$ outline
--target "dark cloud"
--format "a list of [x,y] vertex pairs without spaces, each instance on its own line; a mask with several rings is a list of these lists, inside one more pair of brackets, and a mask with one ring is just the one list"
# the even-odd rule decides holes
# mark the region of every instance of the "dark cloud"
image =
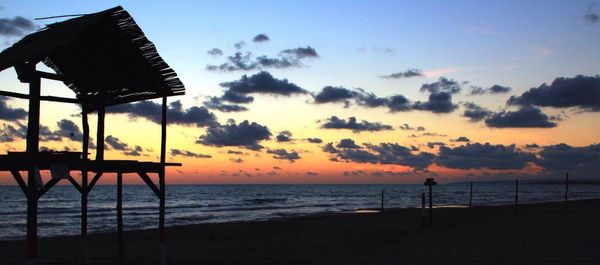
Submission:
[[474,143],[468,143],[468,144],[452,148],[444,146],[440,147],[440,151],[435,161],[438,165],[455,169],[480,169],[484,168],[500,170],[517,169],[523,169],[530,162],[534,162],[536,158],[534,154],[521,151],[514,144],[509,146]]
[[386,103],[387,107],[389,108],[390,112],[397,112],[408,111],[412,109],[412,106],[409,100],[405,97],[401,95],[395,95],[390,97],[389,97]]
[[421,135],[421,136],[438,137],[447,137],[447,135],[445,134],[441,134],[433,132],[426,132],[422,134]]
[[74,140],[81,141],[83,138],[83,134],[79,127],[72,121],[67,119],[63,119],[58,122],[57,121],[58,130],[53,133],[57,135],[64,138],[68,138],[72,140]]
[[364,144],[364,148],[344,148],[334,149],[332,143],[330,143],[324,147],[324,151],[333,154],[332,161],[341,161],[376,164],[391,164],[407,166],[420,170],[424,169],[431,165],[435,156],[434,154],[423,152],[415,155],[411,153],[411,149],[394,143],[381,143],[378,145],[368,144]]
[[277,159],[288,160],[293,163],[295,160],[300,159],[300,157],[296,151],[294,151],[288,152],[287,150],[283,149],[271,149],[266,151],[268,152],[266,153],[273,154],[274,154],[273,158]]
[[[167,112],[167,118],[169,123],[189,126],[194,125],[200,127],[208,126],[216,124],[217,117],[205,107],[197,107],[195,106],[188,109],[183,109],[180,100],[171,102]],[[145,118],[155,123],[160,124],[161,122],[161,105],[150,101],[141,101],[143,102],[124,104],[108,107],[106,112],[113,113],[118,113],[127,114],[132,118],[136,118],[140,117]]]
[[470,96],[471,95],[482,95],[487,93],[488,94],[494,94],[507,93],[511,91],[511,88],[509,87],[498,85],[493,85],[492,87],[485,89],[481,87],[475,86],[471,86]]
[[437,146],[441,147],[446,145],[444,144],[446,143],[440,142],[429,142],[428,141],[427,146],[432,149],[436,147]]
[[209,126],[206,130],[206,134],[200,137],[196,142],[200,144],[219,147],[226,146],[237,146],[244,147],[251,150],[258,150],[264,148],[258,143],[261,141],[270,139],[271,133],[267,127],[254,122],[251,123],[246,120],[237,125],[234,120],[225,125],[215,125]]
[[242,163],[245,161],[241,158],[230,158],[229,160],[235,163]]
[[591,24],[595,24],[596,23],[600,20],[600,16],[596,13],[593,11],[594,7],[593,5],[591,6],[590,6],[585,16],[584,17],[585,20]]
[[280,80],[273,77],[270,73],[263,71],[249,77],[245,75],[242,76],[240,80],[221,83],[220,86],[227,88],[230,93],[240,95],[244,95],[252,93],[259,93],[266,94],[290,96],[293,94],[307,94],[307,91],[292,83],[285,79]]
[[318,138],[307,138],[306,140],[311,143],[314,143],[319,144],[323,142],[322,139]]
[[408,78],[424,76],[421,70],[415,69],[409,69],[403,72],[399,72],[393,73],[388,75],[380,76],[381,78],[392,79],[397,79]]
[[402,130],[409,130],[413,131],[411,130],[420,131],[425,131],[425,128],[423,126],[411,127],[408,123],[407,125],[406,123],[401,125],[398,127]]
[[573,176],[580,178],[596,178],[600,173],[600,163],[598,162],[600,158],[600,144],[596,144],[580,147],[574,147],[563,143],[555,145],[544,146],[539,154],[539,158],[535,163],[544,168],[544,172],[548,174],[558,175],[562,175],[568,172]]
[[536,88],[532,88],[525,92],[519,96],[511,96],[507,103],[511,105],[518,105],[525,106],[532,105],[542,107],[551,107],[560,108],[577,107],[585,111],[600,111],[600,76],[587,76],[579,75],[572,78],[558,77],[550,85],[544,84]]
[[244,47],[245,46],[245,42],[244,41],[240,41],[236,43],[235,42],[234,47],[239,50],[240,49]]
[[338,87],[326,86],[318,93],[314,97],[314,102],[318,104],[334,102],[343,102],[355,98],[356,92],[347,89],[342,87]]
[[216,57],[221,56],[223,55],[223,51],[222,50],[217,48],[214,48],[208,51],[207,52],[208,55],[214,56]]
[[430,111],[434,113],[449,113],[454,111],[459,106],[452,103],[452,97],[451,93],[445,92],[436,92],[429,95],[429,100],[425,102],[418,101],[413,103],[413,109],[420,110]]
[[437,82],[427,84],[423,84],[420,89],[421,92],[428,92],[433,94],[437,94],[438,93],[443,92],[451,94],[459,93],[462,87],[462,84],[452,79],[449,79],[444,77],[440,77]]
[[105,139],[105,143],[113,149],[115,150],[124,151],[129,149],[129,148],[128,144],[123,142],[119,139],[111,135],[107,135]]
[[464,136],[461,136],[456,139],[453,139],[449,141],[456,142],[470,142],[470,139]]
[[463,113],[463,116],[469,118],[469,121],[474,122],[478,122],[486,118],[493,112],[489,110],[474,103],[470,102],[467,102],[462,104],[465,109]]
[[309,46],[305,47],[300,47],[292,49],[288,49],[281,51],[281,55],[282,54],[289,56],[293,58],[303,59],[304,58],[314,58],[319,57],[319,56],[315,49]]
[[317,172],[307,171],[306,174],[308,176],[316,176],[320,174]]
[[227,154],[242,155],[244,155],[244,152],[240,151],[231,150],[227,150]]
[[221,98],[217,97],[209,97],[209,99],[203,103],[206,108],[216,110],[223,112],[239,112],[246,111],[249,109],[245,107],[240,105],[232,104],[227,104],[222,102],[222,96]]
[[[207,65],[206,69],[210,71],[220,71],[224,72],[261,70],[269,68],[282,69],[303,66],[302,61],[308,58],[314,58],[318,57],[316,50],[309,46],[305,48],[301,47],[293,49],[288,49],[281,51],[277,57],[269,57],[265,55],[254,57],[251,52],[247,52],[243,53],[239,51],[233,55],[227,56],[227,62],[217,65]],[[238,50],[243,47],[241,45]]]
[[345,148],[358,149],[362,147],[360,146],[358,146],[354,141],[354,140],[346,138],[347,139],[341,139],[339,143],[335,146],[338,148]]
[[286,131],[281,131],[276,137],[276,141],[279,142],[290,142],[294,139],[292,139],[292,133],[290,131],[284,130]]
[[491,114],[488,118],[485,119],[485,122],[488,127],[501,128],[552,128],[557,126],[557,123],[552,121],[560,118],[546,115],[538,108],[531,106],[524,106],[515,111],[508,111],[504,110],[500,112]]
[[197,158],[212,158],[212,156],[207,154],[200,154],[196,153],[186,150],[175,149],[171,149],[171,156],[179,156]]
[[260,34],[256,35],[253,39],[253,42],[258,43],[262,42],[266,42],[270,40],[270,38],[265,34]]
[[13,108],[9,106],[8,106],[7,102],[9,98],[4,96],[0,96],[0,120],[4,120],[11,121],[19,120],[27,118],[28,112],[25,110],[21,108]]
[[17,16],[11,19],[9,18],[0,18],[0,35],[7,37],[15,37],[24,36],[28,32],[35,30],[38,27],[30,20],[20,16]]
[[27,136],[27,127],[19,123],[17,123],[17,127],[13,127],[12,125],[8,124],[2,124],[2,126],[0,129],[0,141],[1,143],[12,142],[16,141],[18,139],[25,139]]
[[532,149],[539,148],[541,147],[537,144],[533,143],[531,144],[527,144],[526,143],[525,148]]
[[365,120],[359,123],[357,122],[355,117],[349,117],[347,122],[345,119],[341,119],[335,116],[331,116],[330,118],[327,118],[325,123],[320,127],[327,129],[348,129],[354,132],[369,131],[393,130],[393,126],[383,124],[379,122],[369,122]]

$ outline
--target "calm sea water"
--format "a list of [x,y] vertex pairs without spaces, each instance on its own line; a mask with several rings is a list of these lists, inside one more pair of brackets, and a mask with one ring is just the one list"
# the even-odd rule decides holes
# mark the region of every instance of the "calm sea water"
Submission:
[[[379,208],[381,200],[381,190],[385,191],[385,207],[417,207],[420,203],[420,193],[426,191],[426,187],[421,185],[186,185],[178,186],[167,186],[167,212],[166,217],[168,226],[214,222],[225,222],[249,220],[259,220],[321,212],[351,211],[362,208]],[[39,236],[44,237],[60,235],[79,235],[80,219],[80,195],[72,186],[56,186],[42,197],[39,203]],[[123,186],[124,229],[128,230],[158,227],[158,198],[145,186]],[[18,186],[0,186],[0,240],[13,239],[24,239],[26,231],[26,200]],[[89,233],[108,232],[116,231],[116,186],[96,186],[89,196]],[[475,183],[473,205],[508,203],[514,201],[514,183]],[[520,184],[519,200],[525,202],[535,202],[563,200],[565,186],[561,184]],[[439,205],[464,205],[468,203],[469,183],[439,185],[434,187],[434,204]],[[569,197],[573,199],[600,197],[600,185],[585,185],[571,184]]]

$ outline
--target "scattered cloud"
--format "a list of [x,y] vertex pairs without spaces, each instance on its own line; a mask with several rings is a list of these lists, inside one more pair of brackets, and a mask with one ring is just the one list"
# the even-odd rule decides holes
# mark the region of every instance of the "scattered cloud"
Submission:
[[270,38],[265,34],[260,34],[256,35],[253,39],[253,42],[258,43],[266,42],[270,40]]
[[342,138],[336,146],[338,148],[343,148],[360,149],[361,147],[362,146],[358,146],[354,141],[354,140],[347,138],[343,139]]
[[215,125],[209,126],[206,130],[206,135],[200,136],[196,143],[205,145],[218,147],[229,146],[238,146],[253,150],[259,150],[264,147],[258,143],[261,141],[270,139],[271,135],[272,135],[267,127],[254,122],[251,123],[246,120],[237,125],[232,119],[227,125]]
[[212,156],[207,154],[201,154],[192,152],[187,150],[175,149],[171,149],[171,156],[179,156],[197,158],[212,158]]
[[425,128],[423,126],[411,127],[408,123],[407,125],[406,123],[401,125],[398,127],[402,130],[408,130],[413,131],[411,130],[418,131],[425,131]]
[[311,143],[314,143],[319,144],[323,142],[323,140],[319,138],[307,138],[306,140]]
[[531,105],[541,107],[546,107],[563,108],[576,107],[583,111],[591,111],[595,112],[600,111],[600,76],[587,76],[579,75],[572,78],[564,77],[555,78],[550,85],[543,84],[536,88],[535,87],[530,89],[519,96],[511,96],[506,104],[524,106]]
[[471,86],[471,90],[469,94],[471,95],[475,95],[494,94],[507,93],[511,91],[511,88],[509,87],[498,85],[494,85],[490,87],[488,89],[476,86]]
[[407,166],[411,167],[415,169],[422,170],[426,168],[433,163],[435,155],[430,153],[424,152],[417,154],[412,154],[411,149],[400,145],[396,143],[381,143],[377,145],[371,144],[363,144],[364,148],[334,148],[332,143],[328,143],[324,148],[324,151],[334,155],[330,160],[335,161],[341,161],[361,163],[380,164],[391,164]]
[[380,76],[381,78],[390,79],[401,79],[406,78],[419,77],[423,76],[423,72],[421,70],[412,68],[414,69],[407,69],[406,71],[402,72],[398,72],[387,75]]
[[290,131],[286,130],[280,132],[279,133],[276,137],[276,141],[279,142],[289,142],[293,141],[292,137],[292,133]]
[[267,150],[267,153],[275,155],[272,157],[276,159],[288,160],[293,163],[296,160],[300,159],[300,157],[297,152],[292,150],[293,151],[288,152],[287,150],[283,149],[271,149]]
[[464,102],[466,103],[462,103],[462,104],[464,108],[463,116],[469,118],[469,121],[474,122],[478,122],[486,118],[493,112],[472,102]]
[[455,139],[452,139],[449,141],[454,142],[470,142],[470,139],[464,136],[461,136]]
[[519,169],[523,169],[530,162],[534,162],[536,158],[534,154],[521,151],[514,145],[494,145],[487,143],[483,144],[477,143],[467,143],[466,145],[458,146],[453,148],[444,146],[440,147],[440,151],[435,161],[438,165],[455,169],[480,169],[485,168],[498,170]]
[[515,111],[508,111],[504,110],[497,113],[493,113],[485,119],[485,122],[488,127],[501,128],[552,128],[557,126],[556,120],[561,119],[556,116],[549,116],[545,114],[538,108],[531,106],[524,106]]
[[578,147],[571,146],[564,143],[555,145],[544,146],[539,154],[539,158],[536,163],[544,168],[544,173],[550,174],[561,175],[565,174],[567,172],[574,176],[581,178],[588,178],[600,175],[600,163],[598,163],[600,151],[600,144],[593,144],[588,146]]
[[252,102],[254,98],[246,95],[252,93],[276,95],[289,96],[296,94],[306,94],[309,92],[290,82],[286,79],[277,79],[267,72],[263,71],[249,77],[244,74],[238,81],[225,82],[220,84],[221,87],[227,88],[223,96],[219,99],[235,103],[247,103]]
[[222,50],[217,48],[214,48],[212,49],[208,51],[207,50],[207,54],[215,57],[219,57],[223,55],[223,51]]
[[109,135],[105,137],[105,147],[107,150],[111,150],[111,149],[119,151],[123,154],[127,156],[142,156],[143,149],[141,146],[137,145],[131,147],[126,143],[122,141],[118,138],[111,135]]
[[11,37],[18,37],[23,36],[27,33],[32,31],[38,28],[32,21],[28,19],[21,16],[17,16],[13,18],[0,18],[0,36]]
[[[303,61],[312,58],[318,58],[319,56],[315,49],[309,46],[305,47],[300,47],[292,49],[287,49],[283,50],[275,57],[271,57],[264,55],[256,57],[250,52],[244,52],[238,51],[232,55],[226,57],[227,61],[219,65],[207,65],[206,69],[210,71],[232,72],[235,71],[246,71],[261,70],[269,68],[276,69],[283,69],[303,66]],[[242,45],[238,45],[235,47],[239,50],[244,46]]]
[[208,100],[203,102],[204,106],[209,109],[216,110],[227,113],[230,112],[239,112],[246,111],[249,109],[245,107],[240,105],[223,103],[221,97],[209,97]]
[[19,120],[26,119],[28,114],[29,113],[25,110],[21,108],[16,108],[10,107],[7,103],[7,101],[11,100],[9,98],[4,96],[0,96],[0,120],[14,121]]
[[[168,122],[172,124],[178,124],[188,126],[194,125],[198,127],[203,127],[217,124],[217,117],[205,107],[198,107],[194,106],[184,110],[181,103],[178,99],[177,101],[171,102],[167,111]],[[127,114],[131,118],[144,118],[158,124],[161,124],[162,115],[161,117],[162,109],[160,104],[149,101],[142,101],[142,102],[117,105],[108,107],[106,112],[111,113]]]
[[421,92],[428,92],[434,94],[440,93],[443,92],[451,94],[455,94],[460,92],[462,88],[462,86],[465,82],[462,83],[462,84],[452,79],[449,79],[445,77],[440,77],[436,82],[425,84],[422,85],[420,89]]
[[412,108],[418,110],[430,111],[434,113],[449,113],[454,111],[459,106],[453,103],[452,102],[452,94],[448,92],[436,92],[430,94],[428,101],[422,102],[418,101],[413,103]]
[[393,130],[393,127],[389,125],[383,124],[379,122],[369,122],[365,120],[359,123],[355,117],[349,117],[347,121],[345,119],[341,119],[336,116],[332,116],[329,118],[327,118],[325,123],[320,127],[327,129],[347,129],[351,130],[356,133],[363,131],[376,131],[389,130]]

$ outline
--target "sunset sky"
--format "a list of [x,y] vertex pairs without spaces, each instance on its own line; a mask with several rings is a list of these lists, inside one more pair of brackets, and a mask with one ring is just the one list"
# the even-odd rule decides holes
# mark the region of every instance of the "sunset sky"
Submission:
[[[5,49],[29,33],[66,18],[39,20],[33,18],[98,12],[121,4],[129,12],[186,86],[186,96],[169,97],[168,161],[184,163],[181,168],[168,168],[167,183],[417,183],[430,176],[442,181],[557,178],[569,172],[574,179],[597,179],[600,174],[600,1],[504,1],[176,1],[133,1],[122,3],[114,1],[4,1],[0,3],[0,46]],[[107,108],[106,131],[106,158],[158,161],[161,128],[156,122],[156,101]],[[47,127],[40,147],[56,150],[81,150],[81,123],[78,105],[43,102],[40,123]],[[0,152],[24,150],[27,104],[25,100],[0,97]],[[12,68],[0,72],[0,90],[27,93],[28,86],[19,82]],[[42,81],[42,94],[71,97],[75,95],[59,81]],[[0,173],[0,184],[14,184],[14,180],[6,173]],[[91,137],[95,137],[96,117],[90,116]],[[100,183],[113,183],[114,176],[106,176]],[[140,183],[133,175],[128,183]],[[40,63],[38,69],[52,71]]]

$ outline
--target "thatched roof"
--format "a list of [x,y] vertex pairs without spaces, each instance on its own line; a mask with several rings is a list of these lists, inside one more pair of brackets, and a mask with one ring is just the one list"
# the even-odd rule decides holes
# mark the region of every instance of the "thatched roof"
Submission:
[[167,96],[185,94],[184,86],[175,73],[161,58],[152,42],[148,40],[128,12],[120,6],[103,11],[48,25],[44,28],[25,37],[0,53],[0,71],[7,68],[24,64],[42,62],[66,78],[65,84],[74,91],[78,99],[94,104],[111,105]]

